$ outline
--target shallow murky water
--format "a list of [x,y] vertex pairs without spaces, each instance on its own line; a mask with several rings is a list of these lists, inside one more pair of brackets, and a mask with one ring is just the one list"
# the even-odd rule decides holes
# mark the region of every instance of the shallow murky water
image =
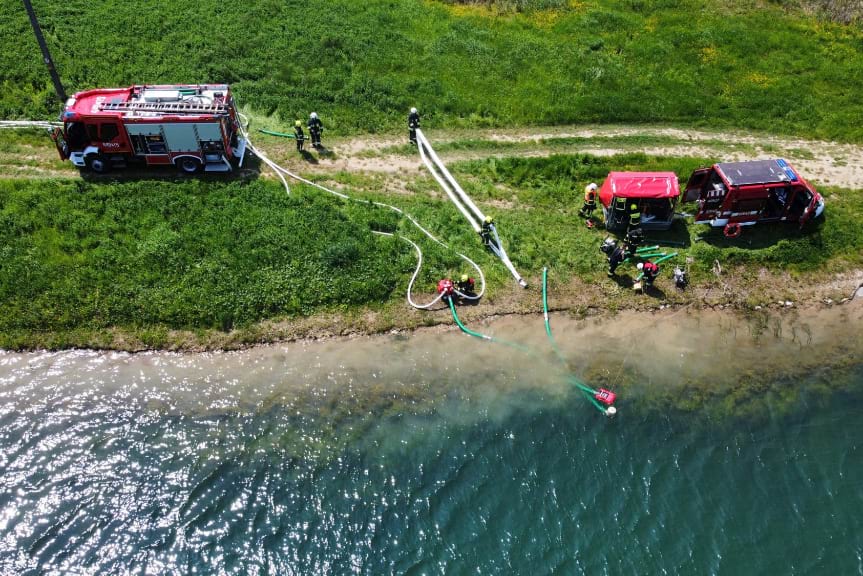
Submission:
[[[485,573],[824,573],[863,574],[863,459],[860,452],[863,435],[863,306],[855,304],[813,312],[744,318],[720,312],[623,313],[613,318],[576,320],[556,315],[551,322],[568,367],[552,356],[540,317],[502,319],[470,327],[532,348],[532,354],[480,341],[453,331],[292,344],[221,354],[133,354],[80,351],[0,355],[0,574],[178,573],[280,574]],[[618,418],[601,417],[564,378],[567,369],[594,385],[612,388],[621,395]]]

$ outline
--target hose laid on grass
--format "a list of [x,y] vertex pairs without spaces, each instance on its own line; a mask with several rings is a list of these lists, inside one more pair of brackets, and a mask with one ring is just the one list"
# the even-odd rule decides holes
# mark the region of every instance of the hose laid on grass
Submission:
[[[272,169],[281,180],[288,194],[290,194],[290,188],[285,177],[286,176],[336,196],[345,200],[366,203],[366,201],[356,199],[306,179],[288,170],[271,160],[252,143],[244,125],[240,122],[240,131],[245,139],[250,150]],[[412,307],[420,309],[427,309],[438,302],[442,296],[439,296],[427,304],[416,304],[411,297],[411,291],[422,265],[422,252],[418,246],[404,236],[399,236],[414,246],[418,256],[418,264],[409,283],[407,293],[407,301]],[[452,249],[437,238],[410,215],[399,208],[382,202],[372,201],[373,205],[389,209],[404,217],[429,238],[447,250]],[[462,253],[456,252],[458,256],[472,266],[477,272],[481,285],[480,292],[476,296],[459,295],[472,299],[480,299],[486,290],[486,281],[481,268],[471,259]],[[377,231],[378,235],[391,236],[392,234]],[[241,114],[241,118],[245,118],[246,126],[249,120]]]
[[292,139],[296,139],[296,135],[278,132],[264,129],[258,129],[259,132],[270,135]]
[[464,191],[437,155],[422,131],[421,129],[416,129],[418,149],[422,160],[434,178],[477,233],[481,233],[482,229],[481,224],[488,227],[494,241],[487,240],[487,245],[492,251],[499,258],[521,286],[526,288],[527,284],[515,268],[508,256],[499,237],[494,224],[487,222],[485,216]]
[[20,120],[4,120],[0,122],[0,128],[21,129],[28,128],[47,129],[49,130],[56,127],[63,127],[63,122],[40,121]]
[[[673,252],[675,253],[668,254],[663,256],[655,261],[654,264],[659,264],[664,261],[676,256],[678,252]],[[636,277],[635,282],[639,281],[643,278],[644,274],[643,272]]]

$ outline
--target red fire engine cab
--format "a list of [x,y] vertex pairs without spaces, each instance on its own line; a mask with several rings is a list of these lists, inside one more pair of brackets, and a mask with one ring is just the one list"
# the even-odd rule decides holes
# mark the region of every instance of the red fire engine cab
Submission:
[[114,167],[138,162],[148,166],[176,166],[185,173],[208,172],[230,172],[234,166],[241,166],[247,144],[241,134],[238,114],[228,85],[222,84],[202,85],[143,85],[126,88],[95,89],[79,92],[67,100],[62,117],[64,127],[55,129],[52,135],[62,159],[68,159],[77,166],[102,174]]
[[686,185],[684,202],[697,202],[695,222],[709,223],[712,227],[724,227],[725,236],[734,237],[739,235],[742,227],[760,222],[777,221],[797,222],[802,228],[810,219],[820,216],[824,209],[824,199],[783,159],[723,163],[694,171]]

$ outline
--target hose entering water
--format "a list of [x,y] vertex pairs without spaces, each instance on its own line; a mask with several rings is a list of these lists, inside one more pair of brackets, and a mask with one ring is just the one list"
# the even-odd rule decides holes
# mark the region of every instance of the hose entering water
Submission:
[[[556,355],[561,362],[566,366],[566,361],[561,353],[551,330],[547,301],[547,266],[543,268],[542,288],[542,293],[543,309],[546,332],[549,341]],[[585,395],[598,410],[604,414],[609,415],[606,409],[596,400],[595,396],[598,392],[590,387],[571,374],[567,376],[567,380],[585,394]]]
[[500,339],[484,334],[473,331],[466,327],[461,321],[456,311],[452,298],[447,298],[446,300],[450,308],[454,320],[461,330],[467,334],[474,337],[508,346],[523,352],[535,357],[535,353],[530,349],[519,344]]

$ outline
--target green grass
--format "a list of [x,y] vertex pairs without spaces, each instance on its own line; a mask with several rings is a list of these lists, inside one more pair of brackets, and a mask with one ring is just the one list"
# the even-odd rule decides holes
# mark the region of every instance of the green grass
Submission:
[[[414,251],[404,242],[374,235],[371,231],[399,232],[421,243],[426,261],[416,291],[430,293],[438,279],[472,271],[450,250],[440,248],[391,211],[371,205],[369,199],[397,205],[454,248],[474,258],[488,275],[490,299],[508,291],[513,282],[502,265],[482,248],[481,242],[456,209],[438,193],[433,179],[422,175],[410,184],[413,194],[393,197],[380,193],[380,177],[340,173],[325,176],[361,200],[346,202],[306,186],[295,186],[289,197],[276,181],[228,182],[208,178],[160,181],[0,180],[0,347],[94,345],[112,341],[107,331],[117,328],[133,334],[146,346],[170,345],[170,330],[181,329],[201,334],[238,328],[255,338],[257,323],[336,310],[350,313],[403,305],[404,290],[415,265]],[[537,278],[547,265],[561,282],[575,276],[592,283],[604,277],[605,260],[598,247],[605,233],[587,229],[577,215],[585,182],[602,180],[610,170],[672,170],[682,175],[714,159],[650,157],[640,153],[601,158],[583,154],[533,158],[507,158],[459,162],[450,168],[485,212],[493,214],[513,262],[526,278]],[[704,226],[677,223],[671,232],[656,235],[687,243],[676,262],[694,258],[689,270],[695,283],[710,279],[714,259],[727,268],[742,265],[803,272],[838,272],[863,265],[863,237],[857,232],[863,219],[863,198],[859,192],[826,188],[826,218],[804,233],[789,225],[757,225],[732,242]]]
[[[811,16],[793,3],[623,0],[566,2],[550,0],[512,0],[483,5],[413,0],[333,0],[159,3],[158,9],[141,10],[136,3],[43,0],[35,3],[58,69],[69,92],[93,87],[176,82],[231,82],[241,105],[262,115],[275,117],[274,127],[317,110],[333,135],[403,128],[408,107],[419,105],[427,126],[519,126],[583,123],[664,123],[743,128],[857,142],[863,141],[863,101],[858,96],[863,90],[863,30],[858,20],[846,25]],[[50,118],[58,114],[53,91],[22,6],[0,14],[0,117]]]
[[398,223],[392,215],[379,209],[338,206],[339,202],[315,194],[287,196],[279,187],[262,182],[247,184],[204,181],[89,184],[78,181],[0,181],[0,331],[64,329],[162,325],[169,328],[213,328],[225,330],[279,315],[298,315],[333,307],[386,301],[400,278],[414,266],[411,250],[394,240],[373,236],[371,229],[393,230]]

